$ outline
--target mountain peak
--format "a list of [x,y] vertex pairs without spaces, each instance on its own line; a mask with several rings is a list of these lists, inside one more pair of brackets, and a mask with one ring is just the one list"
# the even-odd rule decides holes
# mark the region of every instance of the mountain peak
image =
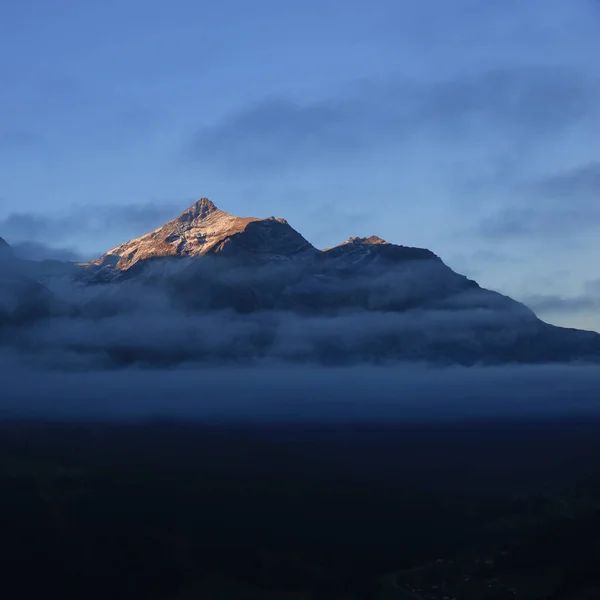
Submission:
[[189,222],[203,219],[216,212],[221,212],[212,201],[205,197],[203,197],[196,202],[182,213],[178,219],[181,222]]
[[155,230],[119,246],[88,264],[95,267],[116,268],[121,271],[126,270],[138,262],[153,258],[164,258],[178,256],[192,257],[210,254],[221,254],[225,256],[242,255],[257,257],[286,258],[308,255],[319,252],[288,224],[285,219],[270,217],[264,219],[253,217],[238,217],[218,209],[212,201],[203,197],[177,217]]
[[266,218],[265,221],[274,221],[284,225],[289,225],[289,223],[286,219],[274,216],[270,216]]
[[386,244],[390,243],[377,236],[373,235],[369,237],[352,237],[348,239],[347,244],[352,243],[352,244],[371,245]]
[[439,259],[434,253],[427,249],[402,246],[390,243],[377,236],[373,235],[369,237],[351,237],[346,241],[338,245],[323,251],[324,255],[331,259],[336,260],[366,261],[365,264],[373,260],[380,261],[389,261],[394,262],[410,260],[427,259]]

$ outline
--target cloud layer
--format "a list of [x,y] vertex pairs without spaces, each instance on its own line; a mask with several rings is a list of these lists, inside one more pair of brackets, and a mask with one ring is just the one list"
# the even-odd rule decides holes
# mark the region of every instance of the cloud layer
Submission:
[[[140,235],[161,225],[186,207],[185,202],[181,206],[177,203],[164,203],[150,202],[146,203],[114,206],[108,205],[74,205],[67,209],[48,213],[12,212],[0,221],[0,233],[17,251],[22,257],[37,260],[41,258],[54,258],[69,260],[80,256],[80,250],[64,248],[66,242],[76,247],[84,246],[89,254],[90,248],[86,240],[91,237],[101,239],[109,234],[116,242]],[[108,248],[98,248],[93,251],[100,254]]]
[[600,227],[600,163],[592,162],[568,170],[547,175],[536,180],[509,182],[510,197],[499,211],[483,220],[481,224],[482,233],[496,239],[515,239],[534,236],[544,238],[565,238],[590,232]]
[[[8,303],[4,327],[0,327],[0,343],[6,353],[27,364],[69,370],[111,369],[138,366],[155,368],[185,365],[262,364],[382,364],[409,361],[437,364],[519,363],[567,362],[600,356],[600,336],[587,332],[565,332],[539,321],[528,308],[504,296],[480,288],[473,282],[452,272],[437,258],[408,260],[348,271],[348,262],[317,258],[313,267],[304,262],[244,267],[223,258],[151,262],[132,278],[126,273],[118,283],[82,283],[60,275],[47,281],[52,295],[40,292],[40,308],[23,313],[18,301],[27,307],[31,294],[16,294],[17,308]],[[11,314],[23,315],[11,325]]]
[[542,295],[532,296],[526,299],[527,304],[535,310],[546,313],[570,314],[583,313],[600,310],[600,280],[587,281],[584,286],[583,293],[569,296],[553,295]]
[[66,374],[24,370],[17,365],[0,371],[0,384],[3,394],[0,403],[0,417],[28,417],[58,420],[87,418],[112,420],[179,419],[187,421],[191,419],[245,422],[294,421],[330,422],[398,422],[528,417],[600,416],[600,405],[596,392],[600,384],[600,375],[596,369],[581,367],[512,367],[463,369],[457,368],[439,369],[407,367],[335,369],[311,368],[235,368],[158,371],[131,370],[111,373]]
[[423,139],[447,145],[474,143],[487,144],[508,138],[515,144],[529,143],[532,138],[542,139],[559,134],[596,111],[600,88],[596,80],[574,70],[539,66],[488,70],[461,78],[424,83],[400,77],[386,81],[364,80],[351,85],[337,96],[311,103],[302,104],[283,98],[269,98],[226,116],[218,123],[201,128],[187,148],[188,155],[199,164],[216,166],[227,171],[269,170],[318,164],[324,156],[331,162],[342,157],[389,147],[417,145]]

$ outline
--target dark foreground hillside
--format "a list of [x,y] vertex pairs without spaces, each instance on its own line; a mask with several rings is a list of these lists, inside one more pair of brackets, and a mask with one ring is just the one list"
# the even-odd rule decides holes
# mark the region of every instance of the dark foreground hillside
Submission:
[[61,598],[228,599],[288,599],[529,598],[576,599],[600,586],[600,421],[513,421],[381,426],[227,426],[157,422],[133,425],[4,421],[0,427],[0,559],[3,587],[18,590],[18,598],[40,597],[51,592]]

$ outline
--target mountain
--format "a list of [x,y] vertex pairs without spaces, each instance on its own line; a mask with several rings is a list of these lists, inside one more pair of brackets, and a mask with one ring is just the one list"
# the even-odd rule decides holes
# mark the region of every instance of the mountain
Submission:
[[431,302],[440,302],[458,290],[478,288],[477,284],[453,272],[432,251],[390,244],[375,236],[364,238],[355,237],[335,247],[320,252],[282,218],[237,217],[220,210],[208,198],[202,198],[179,216],[153,231],[116,247],[85,265],[84,281],[96,283],[136,281],[161,287],[178,302],[194,310],[231,308],[245,313],[261,310],[285,310],[318,313],[355,308],[370,310],[401,310]]
[[35,278],[30,276],[26,262],[21,261],[17,258],[9,245],[4,239],[0,237],[0,324],[30,323],[37,320],[45,318],[58,313],[61,306],[60,301],[43,285]]
[[11,259],[13,255],[12,249],[9,245],[4,239],[0,237],[0,261],[5,261]]
[[88,263],[88,267],[106,273],[112,270],[125,271],[144,261],[152,259],[172,257],[195,257],[220,254],[224,256],[250,260],[256,259],[276,261],[317,256],[318,251],[283,219],[272,217],[265,219],[250,217],[237,217],[220,210],[208,198],[202,198],[176,218],[157,229],[140,237],[114,248],[99,258]]
[[434,302],[443,302],[449,295],[479,286],[466,278],[453,272],[432,251],[390,244],[377,237],[353,238],[335,247],[320,252],[282,218],[236,217],[220,210],[208,199],[202,198],[179,216],[156,230],[119,246],[86,265],[87,281],[98,283],[136,281],[163,289],[179,307],[192,310],[232,309],[243,314],[269,309],[316,314],[328,314],[350,309],[400,311],[417,306],[425,307]]
[[425,259],[435,258],[434,253],[426,249],[408,247],[391,244],[376,236],[368,237],[352,237],[345,242],[335,247],[324,250],[324,254],[331,260],[341,259],[344,261],[352,260],[356,263],[372,262],[370,261]]
[[[218,209],[209,199],[202,198],[179,216],[155,230],[123,244],[92,261],[46,276],[43,282],[70,304],[70,317],[56,331],[69,330],[67,351],[88,356],[110,366],[129,364],[172,365],[187,362],[251,362],[262,359],[322,364],[381,363],[400,360],[469,365],[481,363],[538,363],[600,360],[600,334],[555,327],[541,321],[529,308],[502,294],[481,288],[476,282],[453,271],[431,250],[391,244],[377,237],[353,237],[338,245],[320,252],[282,218],[237,217]],[[45,338],[56,355],[65,350],[67,335]]]

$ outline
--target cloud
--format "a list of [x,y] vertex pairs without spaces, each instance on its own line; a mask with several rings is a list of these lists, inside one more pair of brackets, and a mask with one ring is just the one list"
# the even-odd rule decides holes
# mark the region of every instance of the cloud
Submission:
[[20,242],[11,246],[16,257],[26,260],[40,261],[45,260],[54,260],[75,262],[85,260],[85,258],[74,249],[70,248],[64,248],[49,246],[40,242],[31,241],[27,242]]
[[570,297],[565,297],[557,295],[538,295],[529,297],[524,301],[535,310],[540,312],[549,313],[562,313],[571,314],[581,312],[588,312],[600,309],[600,296],[594,297],[585,295]]
[[499,239],[545,237],[554,238],[578,234],[600,225],[600,210],[591,213],[583,209],[572,207],[555,208],[551,206],[545,208],[529,207],[520,208],[514,207],[508,207],[501,209],[492,216],[484,218],[479,225],[480,231],[484,236]]
[[550,295],[539,295],[531,296],[525,299],[525,303],[533,309],[541,313],[556,314],[591,313],[600,311],[600,280],[593,280],[587,282],[584,286],[584,290],[582,294],[572,296]]
[[188,263],[188,271],[179,271],[167,280],[161,266],[118,284],[80,286],[63,277],[51,284],[51,291],[68,306],[59,314],[0,331],[0,344],[30,363],[59,368],[87,369],[118,368],[134,365],[156,368],[192,364],[200,365],[247,364],[350,364],[399,362],[407,360],[441,363],[477,364],[480,360],[495,362],[563,360],[596,352],[597,337],[562,337],[559,331],[547,331],[528,308],[499,294],[482,290],[435,260],[405,261],[392,270],[388,265],[364,275],[334,277],[328,270],[313,277],[303,264],[296,272],[288,265],[258,269],[251,267],[236,268],[219,259]]
[[556,173],[534,180],[507,182],[507,190],[510,189],[510,204],[501,208],[494,214],[483,219],[479,225],[480,233],[486,236],[499,239],[546,237],[554,238],[578,235],[600,227],[600,163],[592,162],[575,168]]
[[270,170],[302,165],[318,165],[324,156],[330,160],[387,147],[410,146],[420,137],[440,140],[450,145],[465,142],[467,138],[482,140],[509,137],[520,143],[529,138],[543,138],[563,131],[595,110],[600,95],[597,82],[573,70],[544,67],[524,67],[491,70],[454,80],[425,83],[400,78],[383,81],[363,80],[344,90],[337,96],[307,104],[301,104],[285,98],[269,98],[224,117],[220,122],[200,128],[186,148],[186,155],[198,164],[212,165],[228,170],[244,171],[257,169]]
[[132,369],[119,372],[64,373],[25,369],[16,363],[2,362],[12,368],[0,369],[0,413],[4,418],[25,417],[57,421],[68,419],[95,419],[103,421],[141,421],[153,419],[217,421],[254,423],[278,421],[295,422],[378,422],[451,421],[480,418],[596,416],[600,413],[597,390],[600,384],[600,375],[595,368],[558,366],[436,369],[414,366],[335,368],[285,367],[156,370],[152,371]]
[[77,205],[63,211],[44,214],[39,213],[15,212],[0,220],[0,234],[12,245],[17,245],[22,248],[27,245],[37,244],[36,249],[52,247],[54,243],[61,244],[68,242],[76,246],[79,242],[86,241],[87,236],[104,236],[109,235],[118,242],[123,238],[136,237],[156,228],[177,215],[179,211],[185,208],[174,203],[162,202],[152,202],[144,204],[134,204],[114,206],[108,205]]
[[600,162],[592,162],[567,171],[549,176],[532,185],[540,196],[562,202],[582,204],[589,202],[591,206],[596,206],[600,197]]

